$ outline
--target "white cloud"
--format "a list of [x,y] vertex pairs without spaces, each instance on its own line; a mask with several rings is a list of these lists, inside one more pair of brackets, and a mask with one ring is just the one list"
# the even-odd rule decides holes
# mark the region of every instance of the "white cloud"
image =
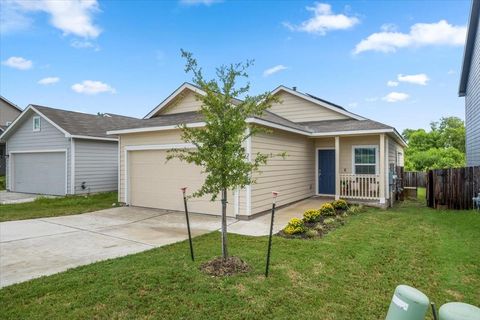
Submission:
[[112,93],[116,93],[116,90],[109,85],[99,81],[85,80],[81,83],[78,83],[71,86],[72,90],[78,93],[81,93],[89,95],[95,95],[95,94],[107,92]]
[[11,1],[4,1],[1,3],[0,18],[0,34],[7,34],[27,29],[31,25],[32,19],[22,14],[20,9],[18,5]]
[[351,108],[356,108],[358,106],[358,102],[352,102],[348,104],[348,107]]
[[38,81],[38,84],[45,85],[49,85],[54,84],[58,82],[59,82],[60,78],[56,77],[47,77]]
[[[2,11],[4,8],[8,12],[8,16],[14,17],[15,21],[14,25],[20,24],[24,27],[30,20],[25,14],[39,12],[46,12],[50,17],[50,23],[55,27],[63,31],[66,36],[70,34],[84,38],[95,38],[100,35],[101,29],[93,23],[93,15],[100,11],[97,0],[71,0],[67,1],[49,0],[23,1],[25,0],[11,0],[2,3]],[[4,20],[2,17],[2,30]],[[12,29],[12,25],[8,28]]]
[[397,92],[391,92],[382,98],[382,100],[393,103],[396,102],[403,101],[409,98],[409,95],[405,93]]
[[180,0],[180,3],[184,5],[204,5],[209,6],[213,4],[222,2],[222,0]]
[[70,46],[77,49],[92,49],[95,51],[100,51],[100,47],[96,44],[90,41],[86,41],[75,39],[70,42]]
[[7,66],[13,68],[21,70],[27,70],[31,68],[32,68],[33,64],[31,60],[28,60],[22,57],[17,57],[13,56],[2,62],[2,64]]
[[399,84],[399,82],[390,80],[387,82],[387,86],[392,87],[397,87]]
[[270,68],[264,71],[263,74],[264,77],[267,77],[284,70],[289,69],[286,66],[282,65],[277,65],[275,66]]
[[294,25],[289,22],[283,24],[292,31],[297,31],[310,33],[320,35],[324,35],[331,30],[343,30],[351,28],[361,21],[356,17],[350,16],[343,14],[333,14],[330,4],[322,3],[315,3],[314,6],[309,6],[305,9],[313,13],[313,17],[307,20],[302,22],[298,25]]
[[427,85],[428,81],[430,80],[428,76],[427,75],[422,73],[422,74],[409,75],[405,75],[399,74],[397,78],[399,82],[405,82],[413,84],[423,85],[423,86]]
[[357,44],[353,52],[355,54],[367,51],[378,51],[386,53],[391,52],[395,52],[397,49],[409,47],[418,47],[430,45],[438,45],[463,46],[465,41],[466,31],[466,26],[455,26],[448,23],[445,19],[435,23],[419,23],[412,25],[408,34],[395,31],[395,29],[387,28],[383,28],[382,32],[374,33],[369,36]]

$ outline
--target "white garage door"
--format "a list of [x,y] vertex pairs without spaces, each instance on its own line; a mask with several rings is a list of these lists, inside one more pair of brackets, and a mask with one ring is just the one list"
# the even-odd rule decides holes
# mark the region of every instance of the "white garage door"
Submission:
[[65,152],[42,152],[40,153],[14,153],[11,158],[12,164],[12,191],[19,192],[55,195],[64,195],[66,183],[65,180]]
[[[181,162],[175,159],[166,162],[167,151],[163,150],[147,150],[145,151],[130,151],[128,156],[129,178],[129,201],[131,205],[136,206],[166,209],[183,211],[184,207],[183,200],[180,188],[184,187],[188,187],[188,193],[198,190],[203,183],[204,178],[199,167]],[[209,201],[210,197],[205,197],[201,198],[194,198],[189,200],[189,211],[194,212],[221,215],[221,203],[219,198],[214,202]],[[232,193],[230,191],[228,195],[229,204],[227,207],[227,214],[232,217],[234,213]]]

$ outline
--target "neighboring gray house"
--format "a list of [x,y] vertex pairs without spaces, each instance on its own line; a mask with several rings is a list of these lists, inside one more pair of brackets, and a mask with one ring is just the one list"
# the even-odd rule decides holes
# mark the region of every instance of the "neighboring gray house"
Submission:
[[[8,126],[21,114],[22,110],[17,106],[8,100],[1,96],[0,97],[0,135],[5,131]],[[2,141],[0,141],[0,176],[5,175],[6,159],[5,154],[6,156],[5,143]]]
[[0,138],[6,142],[7,156],[7,191],[58,195],[90,193],[117,190],[118,184],[118,138],[106,135],[106,131],[135,124],[139,119],[110,114],[93,115],[56,109],[34,105],[29,105],[25,110],[5,131]]
[[480,0],[473,0],[465,50],[463,64],[460,86],[459,91],[459,96],[465,97],[466,150],[467,166],[480,166],[480,41],[479,28]]

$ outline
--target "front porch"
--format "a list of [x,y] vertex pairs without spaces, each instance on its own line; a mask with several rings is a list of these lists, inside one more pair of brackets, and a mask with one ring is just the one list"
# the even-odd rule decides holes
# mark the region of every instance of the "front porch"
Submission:
[[[314,142],[315,148],[315,162],[316,196],[334,196],[336,200],[341,198],[355,202],[363,202],[370,204],[385,206],[390,197],[389,178],[389,137],[384,133],[380,134],[316,137]],[[396,153],[393,149],[392,155]]]

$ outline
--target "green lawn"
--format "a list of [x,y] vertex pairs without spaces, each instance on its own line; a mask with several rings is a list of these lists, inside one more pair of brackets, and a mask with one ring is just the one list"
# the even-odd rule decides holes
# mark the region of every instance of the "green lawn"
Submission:
[[239,256],[254,267],[250,273],[224,278],[212,278],[199,272],[199,265],[220,253],[220,235],[216,232],[194,239],[197,260],[193,263],[189,259],[188,241],[125,257],[76,268],[60,274],[0,289],[0,318],[5,319],[86,319],[94,318],[117,319],[317,319],[384,319],[395,287],[402,283],[412,285],[423,291],[439,306],[448,301],[457,300],[475,304],[480,300],[480,214],[469,212],[437,211],[427,209],[418,203],[409,202],[392,210],[386,211],[372,209],[357,216],[348,217],[346,225],[330,233],[322,239],[306,240],[274,238],[271,272],[268,280],[263,277],[267,237],[229,236],[231,254]]
[[2,205],[0,203],[0,222],[7,221],[46,217],[60,216],[67,215],[84,213],[109,208],[111,208],[113,204],[117,202],[117,192],[109,192],[107,193],[101,193],[88,196],[70,196],[58,198],[39,198],[33,202],[25,203]]

